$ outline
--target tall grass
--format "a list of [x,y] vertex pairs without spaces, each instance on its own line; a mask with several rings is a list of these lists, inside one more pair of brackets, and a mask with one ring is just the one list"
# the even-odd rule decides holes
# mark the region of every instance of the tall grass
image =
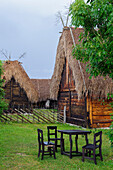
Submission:
[[[15,123],[5,124],[1,123],[0,126],[0,170],[14,170],[19,169],[38,170],[42,169],[49,170],[53,169],[56,170],[60,169],[71,170],[101,170],[99,169],[106,170],[112,170],[113,168],[113,151],[111,147],[110,146],[109,140],[106,134],[107,130],[102,130],[103,132],[103,137],[102,135],[103,141],[102,149],[103,159],[103,163],[98,157],[97,160],[97,165],[95,165],[93,161],[86,160],[83,164],[81,156],[76,157],[72,157],[72,159],[65,155],[61,155],[60,150],[60,148],[58,148],[58,152],[56,154],[56,161],[53,157],[45,156],[43,161],[39,156],[39,158],[37,157],[38,151],[37,132],[37,128],[39,128],[43,130],[44,134],[44,139],[46,142],[47,138],[47,126],[51,124],[23,124]],[[58,129],[79,129],[75,126],[71,126],[66,124],[57,124]],[[79,136],[78,142],[79,144],[79,149],[80,151],[82,147],[85,143],[85,139],[83,136]],[[68,135],[64,135],[65,141],[65,149],[69,151],[69,137]],[[92,132],[88,137],[90,142],[92,142],[95,130],[92,130]],[[73,135],[73,147],[75,147],[74,144],[75,144],[74,139],[75,138]],[[60,133],[58,133],[58,134],[60,138]]]

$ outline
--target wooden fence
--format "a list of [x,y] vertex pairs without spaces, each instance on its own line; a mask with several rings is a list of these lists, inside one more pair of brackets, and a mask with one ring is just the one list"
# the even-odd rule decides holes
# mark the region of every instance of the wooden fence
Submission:
[[0,117],[0,121],[3,122],[11,122],[26,123],[55,123],[59,122],[62,123],[64,119],[63,116],[62,116],[58,113],[52,110],[46,109],[33,109],[33,112],[29,111],[31,110],[25,109],[27,110],[19,109],[20,110],[16,109],[12,109],[14,110],[7,111],[3,113]]

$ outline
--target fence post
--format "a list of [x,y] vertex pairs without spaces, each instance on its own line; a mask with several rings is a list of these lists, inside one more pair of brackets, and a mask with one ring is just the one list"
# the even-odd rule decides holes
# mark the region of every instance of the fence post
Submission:
[[64,123],[66,123],[66,106],[64,106]]

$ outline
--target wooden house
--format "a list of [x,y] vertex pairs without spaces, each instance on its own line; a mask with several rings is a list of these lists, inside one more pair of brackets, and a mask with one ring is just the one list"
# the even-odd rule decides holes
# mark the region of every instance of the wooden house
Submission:
[[37,106],[42,108],[46,107],[45,106],[46,101],[50,98],[50,94],[49,90],[50,86],[50,79],[31,79],[31,81],[33,84],[36,90],[37,91],[38,91],[39,98],[38,101]]
[[5,97],[8,103],[9,103],[9,107],[16,108],[20,108],[20,107],[24,108],[28,107],[27,108],[31,107],[32,104],[37,103],[38,99],[38,93],[35,88],[27,74],[23,68],[20,62],[16,61],[6,61],[3,66],[4,70],[4,74],[2,78],[5,79],[4,89],[5,91]]
[[[78,41],[80,33],[84,31],[83,28],[76,28],[78,29],[71,28],[65,27],[67,28],[64,28],[61,36],[60,37],[57,49],[56,60],[54,71],[51,81],[50,90],[50,98],[56,100],[58,100],[58,108],[59,112],[63,115],[64,110],[64,106],[66,106],[66,116],[67,122],[72,123],[86,127],[86,126],[95,127],[109,127],[112,121],[110,117],[110,113],[112,113],[112,110],[109,105],[110,99],[108,102],[107,98],[107,94],[109,93],[113,93],[113,80],[106,76],[105,78],[101,76],[96,77],[92,77],[92,79],[89,79],[89,74],[85,72],[86,64],[80,62],[74,58],[73,59],[72,53],[73,43],[77,44],[81,42]],[[105,102],[104,103],[101,101],[105,100]]]
[[50,100],[50,83],[51,79],[31,79],[31,81],[33,84],[35,88],[38,93],[38,98],[37,107],[40,108],[55,108],[57,106],[57,102],[53,100]]

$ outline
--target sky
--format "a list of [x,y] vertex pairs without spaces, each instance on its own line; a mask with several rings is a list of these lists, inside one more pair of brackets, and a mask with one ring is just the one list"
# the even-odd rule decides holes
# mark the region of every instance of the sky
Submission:
[[[63,16],[66,11],[66,9],[70,4],[73,0],[0,0],[0,51],[3,51],[8,57],[11,56],[11,60],[18,60],[21,55],[24,53],[26,54],[19,60],[30,78],[41,79],[47,79],[51,78],[54,70],[56,54],[59,38],[61,34],[58,32],[61,32],[63,28],[61,22],[57,20],[56,14],[60,11]],[[0,60],[6,60],[5,56],[0,52]]]

